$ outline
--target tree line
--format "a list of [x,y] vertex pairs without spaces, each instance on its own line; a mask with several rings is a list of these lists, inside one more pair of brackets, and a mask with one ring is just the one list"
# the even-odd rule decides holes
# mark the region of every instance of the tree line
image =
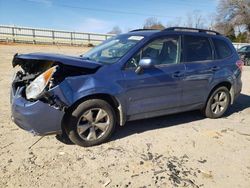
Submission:
[[[164,24],[155,17],[150,17],[145,20],[143,26],[144,29],[159,29],[161,30],[167,27],[190,27],[195,28],[210,29],[215,30],[228,37],[234,42],[250,42],[250,0],[219,0],[218,6],[216,10],[216,13],[212,15],[208,15],[204,16],[201,10],[196,10],[187,14],[184,18],[182,17],[178,17],[171,22]],[[118,34],[123,33],[119,26],[115,26],[109,33],[114,34]]]

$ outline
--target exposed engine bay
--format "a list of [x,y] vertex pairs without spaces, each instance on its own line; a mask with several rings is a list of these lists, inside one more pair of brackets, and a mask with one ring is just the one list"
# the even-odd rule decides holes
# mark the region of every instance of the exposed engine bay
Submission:
[[[55,57],[42,54],[36,54],[20,55],[16,54],[13,59],[12,65],[15,67],[20,66],[20,69],[16,72],[12,85],[13,90],[15,91],[19,88],[23,88],[21,94],[26,100],[33,101],[39,100],[43,102],[47,103],[61,110],[67,106],[56,96],[49,91],[61,83],[66,77],[70,77],[95,73],[101,65],[96,64],[93,67],[89,62],[85,63],[85,62],[79,58],[74,58],[66,56],[65,60],[69,60],[65,63],[62,59],[58,59],[56,54]],[[82,61],[77,64],[74,61],[79,61],[79,59]],[[73,60],[73,65],[70,65]]]

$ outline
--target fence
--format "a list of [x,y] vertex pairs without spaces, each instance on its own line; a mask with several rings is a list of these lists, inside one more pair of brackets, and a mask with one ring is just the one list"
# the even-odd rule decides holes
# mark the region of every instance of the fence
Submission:
[[[42,29],[23,27],[10,26],[0,25],[0,41],[7,42],[33,43],[34,44],[55,44],[78,45],[82,45],[91,44],[96,45],[105,40],[114,35],[108,34],[87,33],[81,32],[75,32],[63,31],[46,29]],[[233,43],[234,47],[237,49],[245,45],[250,45],[249,43]]]
[[40,44],[56,44],[77,45],[82,45],[91,44],[96,45],[114,35],[108,34],[87,33],[79,32],[75,32],[63,31],[46,29],[42,29],[23,27],[10,26],[0,25],[0,41],[7,42],[27,43]]

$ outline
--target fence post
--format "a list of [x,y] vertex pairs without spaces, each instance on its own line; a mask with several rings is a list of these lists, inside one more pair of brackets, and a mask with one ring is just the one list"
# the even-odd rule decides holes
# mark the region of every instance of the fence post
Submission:
[[90,44],[90,34],[88,32],[88,44]]
[[36,44],[35,33],[35,29],[32,29],[33,40],[33,44]]
[[73,32],[70,32],[71,40],[71,45],[73,45]]
[[12,29],[12,41],[15,42],[15,31],[13,26]]
[[105,34],[105,40],[109,39],[108,38],[107,34],[106,36]]
[[55,44],[55,35],[53,30],[52,32],[52,36],[53,44]]

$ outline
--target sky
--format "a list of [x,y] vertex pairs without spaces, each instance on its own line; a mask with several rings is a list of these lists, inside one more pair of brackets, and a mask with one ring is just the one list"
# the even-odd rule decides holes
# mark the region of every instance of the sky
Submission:
[[206,19],[207,23],[213,14],[214,16],[217,6],[218,0],[0,0],[0,25],[12,25],[30,27],[64,30],[86,32],[106,33],[111,30],[115,26],[119,26],[123,32],[133,29],[142,28],[145,21],[148,17],[154,17],[161,21],[163,25],[170,25],[176,22],[184,22],[188,14],[192,14],[193,11],[199,11]]

